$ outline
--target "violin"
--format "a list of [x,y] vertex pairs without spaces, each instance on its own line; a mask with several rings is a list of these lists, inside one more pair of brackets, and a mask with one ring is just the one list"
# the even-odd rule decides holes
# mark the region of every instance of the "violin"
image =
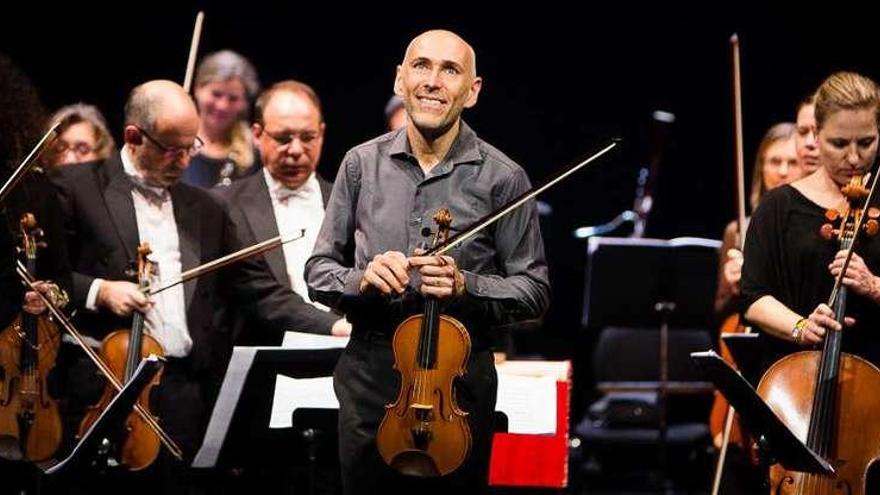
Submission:
[[[3,371],[0,375],[0,457],[12,460],[25,460],[35,462],[48,460],[58,450],[62,437],[62,425],[57,403],[48,393],[47,379],[50,372],[54,367],[60,344],[60,332],[48,316],[22,312],[0,335],[0,365]],[[32,213],[24,213],[19,221],[22,243],[20,250],[25,255],[27,268],[30,273],[35,273],[38,249],[46,247],[46,243],[42,240],[43,233]]]
[[[841,352],[842,332],[827,328],[821,351],[802,351],[784,357],[772,365],[762,378],[757,389],[759,394],[783,422],[816,453],[830,462],[836,471],[832,476],[790,471],[778,464],[771,466],[770,475],[771,493],[847,494],[860,495],[865,493],[867,471],[870,465],[880,458],[880,425],[876,417],[880,407],[880,370],[872,364],[857,356]],[[841,190],[851,204],[844,212],[826,211],[827,223],[820,228],[820,235],[826,239],[837,239],[841,249],[849,250],[847,259],[836,281],[828,302],[835,313],[837,321],[843,325],[848,290],[841,282],[859,234],[873,235],[877,234],[880,209],[867,207],[873,194],[866,189],[862,177],[855,177]],[[840,220],[840,226],[836,228],[829,222]],[[864,201],[865,207],[859,207],[859,201]]]
[[[131,328],[117,330],[107,335],[102,342],[101,355],[115,378],[123,384],[128,382],[134,374],[140,361],[151,354],[164,358],[164,350],[157,340],[144,331],[144,314],[136,311],[133,315]],[[115,454],[116,460],[132,470],[140,470],[149,467],[157,458],[162,441],[157,430],[141,415],[132,412],[124,423],[124,431],[120,432]],[[80,425],[79,436],[84,435],[97,420],[116,395],[118,389],[108,382],[98,403],[90,407]],[[142,243],[138,248],[138,284],[141,291],[148,292],[152,273],[152,263],[148,258],[151,251],[148,243]],[[161,371],[142,392],[136,404],[149,413],[149,399],[152,388],[160,383]]]
[[[434,477],[449,474],[458,468],[468,457],[472,442],[471,432],[466,419],[467,413],[458,408],[453,383],[455,378],[464,376],[471,345],[468,330],[456,319],[439,313],[439,301],[426,295],[423,314],[409,317],[400,324],[395,331],[392,344],[395,359],[394,368],[402,377],[398,398],[386,407],[385,415],[379,427],[376,440],[379,453],[387,464],[402,474],[420,477]],[[443,207],[432,217],[439,228],[434,234],[432,248],[447,241],[452,219],[450,212]]]

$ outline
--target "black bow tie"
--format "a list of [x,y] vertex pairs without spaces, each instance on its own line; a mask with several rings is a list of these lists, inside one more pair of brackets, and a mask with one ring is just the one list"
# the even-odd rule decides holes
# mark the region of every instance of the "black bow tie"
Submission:
[[147,185],[141,177],[132,175],[128,175],[135,190],[143,197],[155,205],[161,205],[165,202],[170,200],[170,194],[167,188],[163,188]]

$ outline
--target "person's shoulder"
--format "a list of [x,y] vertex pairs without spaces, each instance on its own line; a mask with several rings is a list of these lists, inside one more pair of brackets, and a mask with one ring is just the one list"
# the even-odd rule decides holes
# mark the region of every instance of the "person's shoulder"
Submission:
[[484,140],[477,138],[477,145],[484,162],[498,168],[508,175],[516,175],[525,174],[525,170],[514,160],[494,146]]
[[400,133],[405,132],[405,128],[388,132],[353,147],[348,151],[347,155],[354,156],[360,156],[384,151],[388,149],[394,142]]
[[723,233],[723,239],[726,240],[735,238],[737,233],[739,229],[738,222],[737,220],[731,220],[725,227]]
[[109,167],[108,160],[98,160],[96,161],[86,162],[61,166],[53,168],[47,175],[50,181],[57,186],[69,189],[78,189],[87,188],[99,181],[99,177],[106,173],[105,167]]
[[264,180],[263,173],[251,173],[251,174],[237,180],[236,180],[227,186],[221,185],[213,187],[210,191],[215,195],[230,200],[236,199],[246,195],[251,190],[254,185],[254,182]]
[[791,184],[786,184],[766,192],[760,199],[759,203],[752,214],[750,223],[761,224],[785,222],[793,207],[803,200],[803,195],[795,188]]
[[795,187],[790,184],[785,184],[766,192],[761,198],[759,202],[758,209],[765,208],[776,208],[790,203],[802,195]]
[[48,175],[51,179],[72,180],[79,179],[85,176],[94,175],[96,171],[103,167],[108,160],[98,160],[96,161],[86,162],[60,166],[53,168]]
[[177,194],[187,199],[187,201],[197,204],[199,208],[219,209],[224,210],[228,201],[217,194],[208,189],[182,182],[179,182],[172,187],[177,190]]

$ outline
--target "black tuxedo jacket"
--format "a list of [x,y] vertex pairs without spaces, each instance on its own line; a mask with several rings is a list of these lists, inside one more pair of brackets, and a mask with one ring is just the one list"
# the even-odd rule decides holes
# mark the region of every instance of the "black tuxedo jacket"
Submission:
[[[251,244],[275,237],[279,234],[269,191],[263,173],[259,172],[237,181],[227,187],[219,187],[212,189],[230,205],[230,215],[243,242]],[[287,288],[291,287],[283,252],[280,248],[265,252],[264,257],[274,278]],[[311,319],[315,327],[327,329],[322,333],[329,333],[333,323],[341,317],[336,313],[322,311],[308,304],[309,308],[302,317]],[[318,176],[323,201],[325,208],[333,184]]]
[[[75,307],[84,308],[89,288],[94,279],[129,280],[139,241],[135,212],[131,192],[133,186],[122,167],[121,158],[117,155],[108,160],[65,167],[53,179],[59,191],[72,270],[72,300]],[[257,319],[260,330],[278,334],[291,329],[318,333],[313,320],[304,316],[311,307],[277,281],[270,273],[263,258],[255,257],[193,280],[184,285],[188,329],[193,341],[191,356],[194,369],[222,369],[231,351],[231,337],[227,321],[228,311],[241,311]],[[182,270],[187,270],[244,247],[229,214],[229,207],[222,200],[199,188],[180,183],[169,188],[180,242]],[[100,338],[115,328],[129,326],[130,322],[114,316],[108,311],[92,312],[80,308],[80,321],[84,332]]]

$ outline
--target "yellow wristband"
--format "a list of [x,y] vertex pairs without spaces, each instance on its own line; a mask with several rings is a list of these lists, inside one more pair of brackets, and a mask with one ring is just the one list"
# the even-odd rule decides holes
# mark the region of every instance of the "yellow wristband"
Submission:
[[803,333],[806,327],[810,320],[806,318],[802,318],[797,321],[793,328],[791,332],[791,336],[794,342],[798,344],[801,344],[803,340]]

